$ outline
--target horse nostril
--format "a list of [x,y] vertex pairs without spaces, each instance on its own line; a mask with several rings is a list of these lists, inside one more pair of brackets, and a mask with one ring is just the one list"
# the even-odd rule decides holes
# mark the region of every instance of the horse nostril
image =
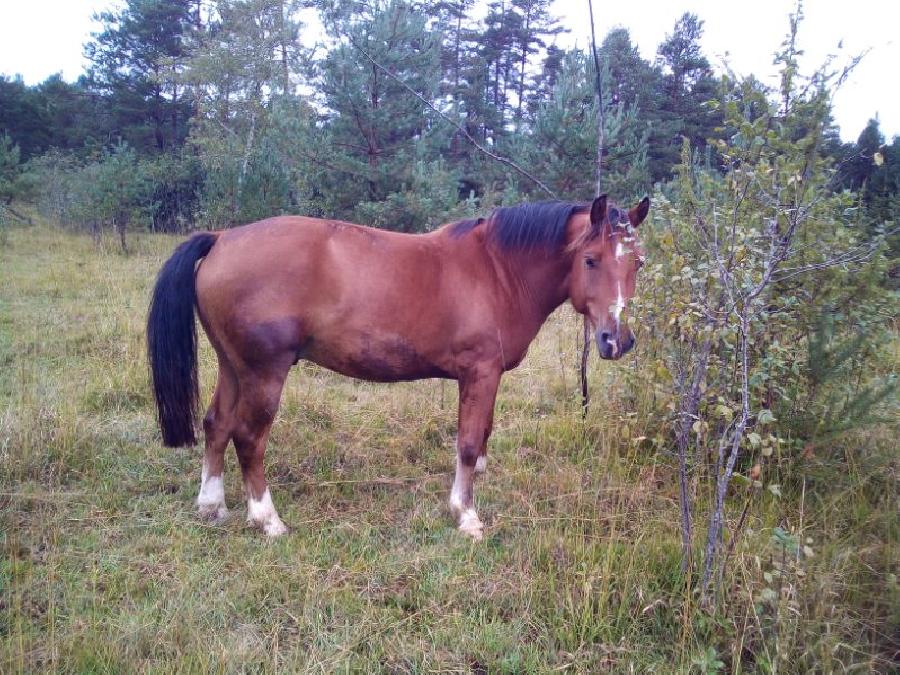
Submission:
[[610,338],[611,336],[609,332],[608,331],[604,331],[600,333],[600,340],[602,344],[606,344],[610,342]]

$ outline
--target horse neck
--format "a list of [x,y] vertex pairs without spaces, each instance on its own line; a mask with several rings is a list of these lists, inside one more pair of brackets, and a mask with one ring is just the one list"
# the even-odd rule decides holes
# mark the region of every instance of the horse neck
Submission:
[[506,291],[510,296],[511,303],[516,307],[523,318],[529,317],[536,321],[538,328],[549,315],[568,298],[569,277],[571,268],[571,259],[564,249],[553,251],[539,247],[526,251],[504,252],[495,255],[495,263],[499,269]]

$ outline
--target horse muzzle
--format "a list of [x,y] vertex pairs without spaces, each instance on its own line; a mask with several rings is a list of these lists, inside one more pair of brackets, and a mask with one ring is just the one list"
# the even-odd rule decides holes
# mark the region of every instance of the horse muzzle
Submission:
[[631,330],[613,332],[602,330],[598,330],[595,335],[597,346],[601,358],[608,360],[616,360],[620,358],[630,351],[634,347],[636,340]]

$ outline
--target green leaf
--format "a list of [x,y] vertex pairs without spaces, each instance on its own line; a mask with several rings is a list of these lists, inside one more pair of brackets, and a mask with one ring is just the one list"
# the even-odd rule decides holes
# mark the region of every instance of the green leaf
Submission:
[[743,487],[749,487],[752,483],[751,479],[739,473],[735,473],[732,477],[732,481],[737,485]]
[[758,415],[757,419],[760,424],[765,424],[777,421],[771,410],[763,409]]
[[796,538],[780,527],[774,527],[772,538],[774,543],[778,546],[782,547],[792,553],[796,553],[798,550],[799,544]]

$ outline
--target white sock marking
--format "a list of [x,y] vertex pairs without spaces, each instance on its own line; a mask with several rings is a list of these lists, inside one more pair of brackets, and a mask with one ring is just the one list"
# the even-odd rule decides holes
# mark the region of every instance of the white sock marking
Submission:
[[[449,501],[451,510],[459,519],[459,530],[479,542],[483,536],[483,526],[473,506],[465,506],[463,502],[462,463],[457,455],[457,460],[456,473]],[[476,468],[479,461],[486,458],[480,456],[476,462]]]
[[201,485],[197,500],[198,508],[201,516],[207,518],[218,521],[223,520],[227,514],[227,508],[225,502],[223,479],[221,475],[213,476],[209,475],[207,464],[204,458],[201,477]]
[[476,473],[485,473],[487,464],[487,459],[486,455],[481,455],[476,459],[475,469],[474,469]]
[[267,487],[260,500],[254,499],[250,494],[248,489],[248,502],[247,519],[249,523],[259,526],[264,531],[267,536],[274,537],[287,533],[287,528],[281,520],[276,510],[272,501],[269,489]]
[[463,512],[463,490],[461,476],[462,473],[461,468],[461,461],[457,455],[457,463],[455,477],[451,492],[449,501],[451,510],[456,514]]

